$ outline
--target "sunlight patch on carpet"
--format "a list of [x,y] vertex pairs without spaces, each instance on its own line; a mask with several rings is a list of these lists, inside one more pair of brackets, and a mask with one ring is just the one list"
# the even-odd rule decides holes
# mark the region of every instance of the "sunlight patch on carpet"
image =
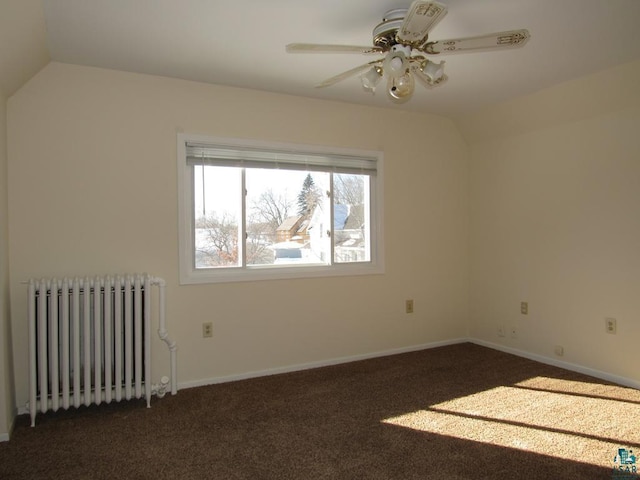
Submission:
[[578,381],[544,377],[535,377],[519,382],[513,385],[524,388],[544,390],[550,390],[559,393],[565,393],[576,396],[585,396],[634,403],[640,403],[640,392],[633,388],[594,382],[584,382]]
[[[540,454],[611,468],[615,454],[622,447],[640,450],[640,431],[637,427],[640,416],[640,392],[630,389],[621,399],[613,386],[595,384],[596,392],[574,382],[559,382],[555,379],[538,378],[511,386],[503,386],[433,405],[425,409],[386,419],[382,422],[416,430]],[[580,401],[576,402],[576,394],[580,394]]]

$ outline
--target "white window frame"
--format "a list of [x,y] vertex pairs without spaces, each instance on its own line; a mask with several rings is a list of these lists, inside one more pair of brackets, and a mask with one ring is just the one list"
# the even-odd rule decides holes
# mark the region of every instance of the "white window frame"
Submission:
[[[247,281],[379,274],[384,273],[383,216],[383,152],[365,150],[271,142],[193,134],[179,133],[177,137],[178,216],[179,254],[180,284],[196,284]],[[243,148],[262,148],[279,151],[340,156],[370,157],[376,159],[376,174],[370,177],[371,260],[367,262],[341,263],[326,265],[307,265],[303,266],[271,265],[265,266],[199,269],[195,267],[195,244],[193,167],[187,164],[187,145],[192,143],[229,146]]]

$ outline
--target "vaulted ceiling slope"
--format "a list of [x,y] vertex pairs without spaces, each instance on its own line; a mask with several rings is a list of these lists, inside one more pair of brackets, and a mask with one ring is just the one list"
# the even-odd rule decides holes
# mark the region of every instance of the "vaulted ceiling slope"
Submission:
[[466,37],[522,28],[530,30],[531,38],[523,48],[504,51],[452,55],[445,57],[448,82],[428,90],[418,85],[412,100],[399,106],[390,102],[383,88],[372,94],[364,91],[357,75],[326,88],[313,88],[321,81],[373,59],[360,54],[293,54],[285,52],[285,45],[294,42],[372,46],[372,31],[389,9],[409,7],[411,0],[326,0],[315,2],[236,0],[227,2],[206,0],[4,0],[0,5],[0,85],[8,96],[50,59],[54,61],[137,72],[336,101],[403,109],[454,117],[469,113],[573,79],[640,58],[640,0],[442,0],[449,12],[431,31],[430,40]]
[[13,95],[17,90],[50,61],[49,51],[47,45],[44,11],[40,0],[1,0],[0,5],[0,92],[6,97]]

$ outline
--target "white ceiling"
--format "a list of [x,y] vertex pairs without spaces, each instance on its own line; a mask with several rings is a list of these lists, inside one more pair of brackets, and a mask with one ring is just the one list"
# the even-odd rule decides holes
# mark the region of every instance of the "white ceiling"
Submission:
[[409,7],[411,0],[128,0],[43,0],[49,54],[54,61],[138,72],[316,98],[433,113],[454,117],[575,78],[640,58],[640,0],[440,0],[448,6],[448,15],[431,31],[430,40],[471,36],[526,27],[531,33],[531,40],[521,49],[493,52],[454,55],[444,58],[449,81],[438,88],[427,90],[418,85],[413,98],[402,106],[393,105],[381,87],[374,95],[364,92],[357,76],[323,89],[313,88],[320,81],[376,58],[355,54],[287,54],[284,46],[290,42],[372,45],[371,32],[388,9]]

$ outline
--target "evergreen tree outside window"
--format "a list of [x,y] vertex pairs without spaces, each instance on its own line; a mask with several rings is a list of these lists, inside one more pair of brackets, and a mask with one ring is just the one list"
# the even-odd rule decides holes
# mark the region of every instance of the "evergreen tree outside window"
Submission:
[[297,202],[299,208],[298,210],[298,214],[304,216],[310,216],[313,212],[315,208],[319,203],[321,199],[322,193],[320,189],[315,184],[311,173],[308,173],[303,183],[301,191],[298,195]]

